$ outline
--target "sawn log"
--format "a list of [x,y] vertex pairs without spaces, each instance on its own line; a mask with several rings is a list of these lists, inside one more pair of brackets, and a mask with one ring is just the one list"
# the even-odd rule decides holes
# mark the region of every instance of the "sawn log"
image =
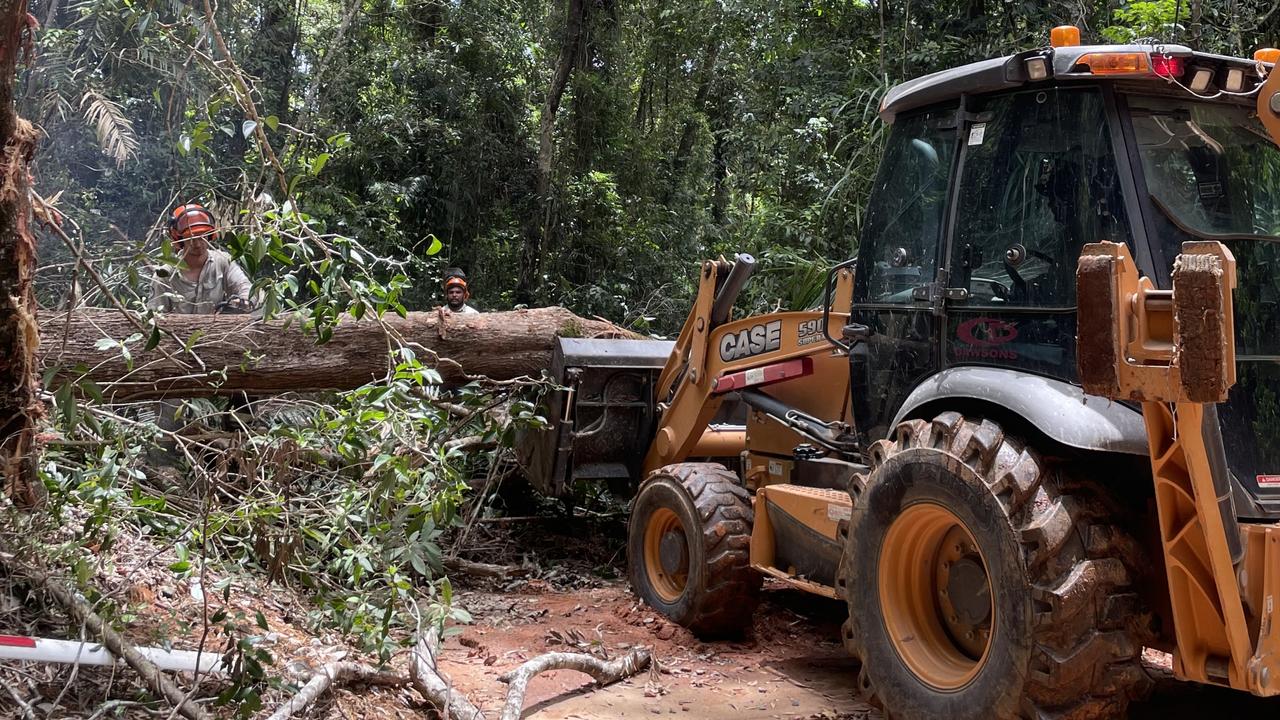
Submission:
[[[407,318],[389,315],[379,321],[343,319],[328,342],[320,344],[295,321],[275,320],[266,322],[241,315],[168,315],[160,320],[161,340],[156,349],[144,350],[148,340],[140,321],[115,310],[86,309],[41,316],[41,362],[44,368],[56,368],[50,387],[86,378],[96,384],[106,398],[117,401],[165,397],[197,397],[244,391],[252,394],[350,389],[387,377],[391,369],[390,350],[402,345],[411,348],[422,363],[436,366],[447,383],[457,383],[478,375],[501,381],[524,376],[538,377],[548,366],[556,337],[637,337],[606,321],[581,318],[562,307],[461,315],[438,311],[408,313]],[[133,335],[143,335],[127,345],[130,358],[103,339],[120,341]]]

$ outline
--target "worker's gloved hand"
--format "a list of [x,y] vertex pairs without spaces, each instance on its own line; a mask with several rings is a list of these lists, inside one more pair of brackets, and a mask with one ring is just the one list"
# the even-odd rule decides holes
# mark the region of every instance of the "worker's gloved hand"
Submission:
[[253,306],[247,299],[240,297],[233,297],[219,304],[215,308],[215,314],[248,314],[253,310]]

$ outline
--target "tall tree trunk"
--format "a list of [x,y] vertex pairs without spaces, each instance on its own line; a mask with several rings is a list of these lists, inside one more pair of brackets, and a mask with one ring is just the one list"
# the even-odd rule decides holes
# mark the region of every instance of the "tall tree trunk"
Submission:
[[0,472],[6,493],[22,504],[32,504],[37,500],[33,448],[35,421],[41,412],[35,368],[39,338],[32,282],[37,255],[30,227],[31,220],[29,167],[38,136],[30,123],[16,115],[14,100],[15,77],[20,53],[26,51],[28,63],[35,22],[28,14],[26,0],[0,0]]
[[727,220],[727,212],[730,201],[728,183],[728,159],[727,136],[729,129],[725,98],[719,96],[715,104],[716,108],[712,116],[714,141],[713,150],[713,176],[712,221],[718,227],[725,227]]
[[1201,0],[1190,0],[1190,7],[1191,16],[1190,23],[1190,38],[1192,49],[1202,51],[1205,49],[1200,46],[1202,27],[1202,4]]
[[551,231],[553,207],[551,184],[554,156],[554,137],[555,119],[578,56],[584,25],[584,0],[568,0],[564,40],[562,44],[556,67],[540,117],[540,126],[536,192],[542,207],[542,226],[529,233],[523,250],[516,294],[520,302],[531,302],[540,283],[539,277],[543,263],[544,246]]
[[698,87],[689,117],[685,120],[679,144],[672,160],[672,177],[665,194],[664,204],[669,205],[675,196],[675,190],[679,184],[681,174],[692,152],[697,130],[697,116],[706,114],[706,104],[715,76],[715,67],[720,49],[717,34],[714,30],[710,33],[703,55]]

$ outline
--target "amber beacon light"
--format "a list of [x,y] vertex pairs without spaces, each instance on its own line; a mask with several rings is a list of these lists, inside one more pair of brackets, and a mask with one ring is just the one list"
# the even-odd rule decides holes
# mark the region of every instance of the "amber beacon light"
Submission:
[[1051,46],[1055,48],[1073,46],[1079,46],[1081,43],[1081,37],[1079,28],[1072,25],[1064,25],[1053,28],[1051,32]]

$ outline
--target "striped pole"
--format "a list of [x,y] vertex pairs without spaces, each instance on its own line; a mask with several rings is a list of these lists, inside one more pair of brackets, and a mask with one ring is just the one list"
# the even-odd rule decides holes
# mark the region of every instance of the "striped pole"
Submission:
[[[117,658],[100,644],[76,641],[68,641],[24,636],[0,635],[0,660],[16,660],[72,664],[109,666],[117,663]],[[170,671],[226,674],[221,655],[210,651],[168,650],[160,648],[136,647],[137,651],[161,670]]]

